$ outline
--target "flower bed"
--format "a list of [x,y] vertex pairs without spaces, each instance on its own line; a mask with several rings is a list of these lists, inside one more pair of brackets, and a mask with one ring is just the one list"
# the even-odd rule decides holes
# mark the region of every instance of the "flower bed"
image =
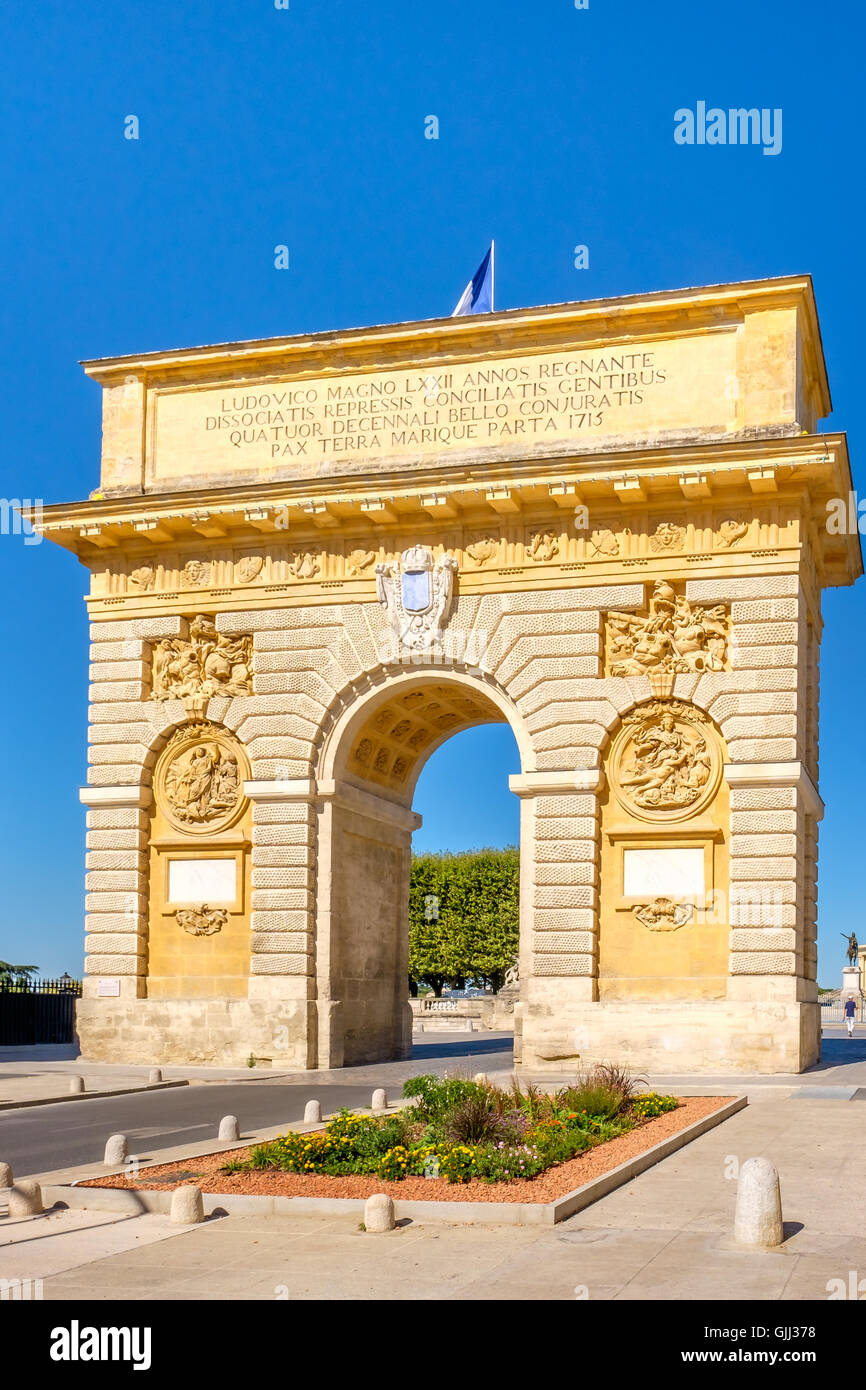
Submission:
[[506,1090],[457,1078],[418,1077],[406,1083],[403,1095],[416,1101],[397,1114],[380,1118],[340,1112],[323,1130],[301,1134],[291,1131],[271,1141],[246,1149],[143,1170],[136,1179],[125,1175],[92,1180],[88,1185],[163,1189],[193,1181],[206,1192],[358,1197],[382,1190],[407,1198],[462,1200],[550,1201],[638,1154],[725,1104],[724,1097],[686,1100],[636,1093],[632,1079],[604,1068],[549,1097],[532,1088]]
[[[291,1131],[254,1149],[242,1168],[335,1176],[370,1174],[394,1182],[409,1177],[442,1178],[453,1184],[476,1178],[484,1182],[517,1182],[532,1179],[548,1168],[624,1133],[644,1119],[677,1108],[677,1099],[653,1094],[636,1096],[634,1080],[621,1073],[601,1068],[551,1096],[529,1086],[525,1091],[515,1084],[508,1090],[459,1078],[443,1079],[425,1074],[406,1082],[402,1095],[416,1104],[383,1119],[341,1111],[322,1132],[299,1134]],[[239,1171],[238,1164],[229,1164],[226,1171]]]

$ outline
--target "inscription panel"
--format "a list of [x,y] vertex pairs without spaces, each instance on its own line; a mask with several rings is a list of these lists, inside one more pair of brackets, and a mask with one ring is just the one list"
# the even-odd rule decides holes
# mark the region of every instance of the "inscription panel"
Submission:
[[500,448],[516,450],[538,444],[593,450],[620,439],[638,442],[686,433],[717,437],[737,428],[735,330],[628,344],[613,348],[561,351],[373,373],[284,379],[248,385],[150,391],[148,483],[156,488],[179,478],[305,477],[361,469],[380,459],[408,467],[440,456]]

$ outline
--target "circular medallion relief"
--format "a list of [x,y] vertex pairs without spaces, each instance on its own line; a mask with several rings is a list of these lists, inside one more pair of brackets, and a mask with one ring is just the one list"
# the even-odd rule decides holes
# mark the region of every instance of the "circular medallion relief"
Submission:
[[246,761],[238,743],[224,730],[215,725],[200,724],[181,727],[171,738],[160,761],[155,778],[155,794],[159,807],[174,826],[185,831],[213,833],[228,828],[241,816],[246,804],[242,784],[248,773]]
[[717,791],[721,775],[722,761],[718,739],[707,716],[695,707],[676,700],[656,700],[639,707],[625,718],[613,744],[610,763],[610,781],[617,799],[633,816],[650,821],[679,820],[694,815],[711,801]]

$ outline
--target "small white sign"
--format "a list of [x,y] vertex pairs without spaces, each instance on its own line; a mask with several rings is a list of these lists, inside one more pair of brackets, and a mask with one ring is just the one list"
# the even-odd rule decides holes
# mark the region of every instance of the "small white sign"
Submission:
[[120,996],[120,979],[104,979],[99,980],[97,984],[97,997]]

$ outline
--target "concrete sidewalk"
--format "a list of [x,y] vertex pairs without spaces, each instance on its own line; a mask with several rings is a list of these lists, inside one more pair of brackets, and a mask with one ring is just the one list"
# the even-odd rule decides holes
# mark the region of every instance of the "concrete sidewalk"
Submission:
[[[768,1096],[553,1231],[533,1228],[407,1225],[385,1236],[366,1235],[352,1217],[213,1217],[197,1228],[172,1227],[164,1216],[149,1215],[122,1219],[104,1212],[57,1212],[18,1221],[0,1218],[0,1277],[42,1279],[46,1299],[312,1300],[556,1300],[827,1299],[829,1280],[866,1280],[866,1237],[850,1234],[851,1216],[866,1206],[866,1167],[861,1158],[864,1110],[838,1087],[835,1099]],[[738,1163],[763,1153],[779,1167],[787,1238],[777,1251],[756,1253],[734,1248],[731,1238]]]
[[[0,1048],[0,1102],[22,1103],[69,1095],[69,1077],[82,1076],[86,1092],[103,1094],[147,1085],[151,1064],[136,1066],[125,1064],[91,1063],[76,1057],[77,1048],[70,1045],[23,1048]],[[163,1066],[161,1070],[165,1081],[215,1082],[267,1077],[273,1080],[280,1073],[249,1068],[187,1067]]]

